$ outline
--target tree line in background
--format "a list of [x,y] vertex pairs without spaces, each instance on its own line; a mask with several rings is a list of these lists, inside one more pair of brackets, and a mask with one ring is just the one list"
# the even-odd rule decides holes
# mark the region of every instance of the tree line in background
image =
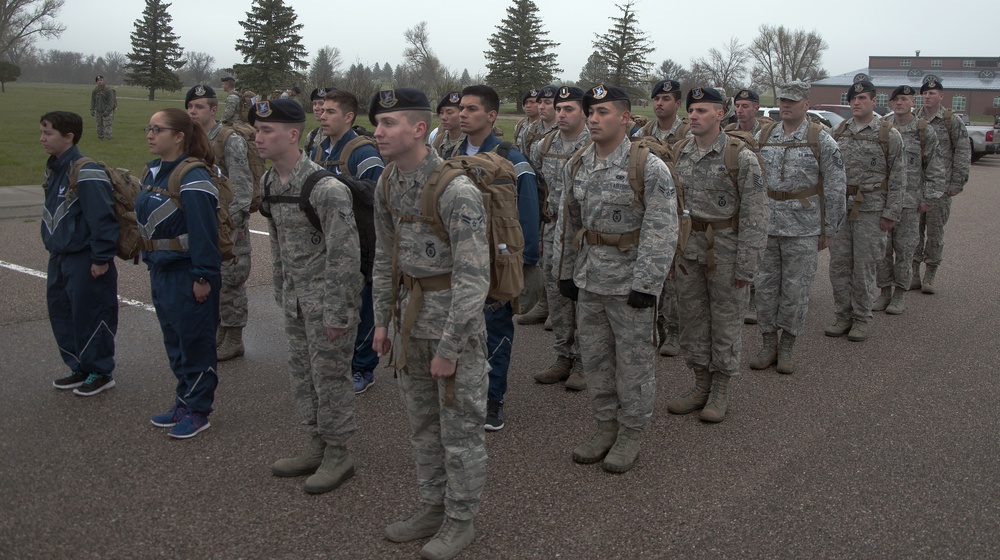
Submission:
[[388,62],[367,64],[359,60],[346,67],[338,48],[325,46],[308,59],[294,9],[283,0],[254,0],[241,25],[245,33],[235,44],[244,61],[229,68],[215,68],[215,58],[209,53],[184,50],[173,30],[169,4],[161,0],[145,0],[146,5],[131,34],[132,51],[126,54],[112,51],[101,56],[58,50],[38,50],[34,45],[35,39],[57,37],[66,29],[55,19],[65,0],[0,0],[0,84],[19,79],[26,81],[92,83],[94,75],[103,74],[111,85],[123,83],[147,88],[151,101],[157,91],[174,91],[196,83],[216,83],[222,75],[235,74],[241,87],[264,95],[296,85],[306,92],[315,87],[334,85],[354,92],[364,104],[383,85],[400,84],[420,88],[433,98],[474,83],[489,83],[507,100],[516,101],[520,112],[520,93],[546,84],[591,86],[602,82],[626,88],[637,99],[645,99],[653,82],[668,78],[680,81],[685,89],[694,85],[720,86],[731,94],[745,86],[772,93],[778,84],[795,79],[813,81],[827,77],[821,61],[828,44],[817,33],[762,24],[757,37],[747,45],[733,36],[728,43],[709,49],[706,55],[692,59],[687,67],[669,58],[656,66],[649,58],[654,48],[632,0],[618,5],[607,32],[594,35],[593,52],[580,72],[578,82],[555,80],[561,72],[554,49],[560,44],[549,39],[535,0],[512,0],[506,15],[488,39],[485,76],[471,76],[466,69],[460,74],[448,68],[432,49],[426,21],[405,30],[402,61],[393,66]]

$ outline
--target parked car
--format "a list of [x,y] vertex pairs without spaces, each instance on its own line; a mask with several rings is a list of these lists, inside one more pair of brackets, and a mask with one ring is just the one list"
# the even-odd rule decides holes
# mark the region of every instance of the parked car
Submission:
[[836,113],[844,119],[850,118],[853,114],[849,105],[823,104],[818,104],[810,108],[817,110],[824,110],[834,112]]
[[975,125],[971,124],[968,114],[959,114],[966,126],[968,132],[971,149],[971,159],[974,163],[987,154],[996,154],[1000,145],[995,140],[997,132],[994,126],[984,125]]
[[[829,122],[834,129],[845,119],[835,112],[824,110],[809,109],[808,113],[822,118]],[[780,114],[780,109],[775,107],[762,107],[757,111],[757,116],[767,116],[777,121],[781,121]]]

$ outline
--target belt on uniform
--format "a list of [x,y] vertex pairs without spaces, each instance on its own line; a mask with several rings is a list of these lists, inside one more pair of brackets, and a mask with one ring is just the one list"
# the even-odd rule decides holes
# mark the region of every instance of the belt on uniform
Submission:
[[616,247],[621,251],[626,252],[630,249],[632,245],[637,245],[639,241],[640,231],[639,229],[628,232],[615,234],[598,232],[582,228],[577,234],[574,240],[574,249],[579,251],[582,245],[582,240],[585,238],[588,244],[594,246],[599,245]]
[[[423,296],[424,292],[442,291],[451,288],[451,273],[421,278],[417,278],[400,272],[400,284],[410,292],[410,297],[403,316],[400,334],[401,340],[399,355],[390,360],[397,371],[404,371],[407,361],[407,354],[411,333],[415,320],[424,300]],[[454,375],[446,379],[445,406],[451,406],[454,398]]]
[[[848,221],[857,221],[862,204],[864,200],[864,193],[858,185],[848,185],[846,193],[847,197],[854,196],[854,202],[852,206],[848,217]],[[882,191],[887,191],[887,180],[883,180],[880,186],[869,192]]]
[[714,252],[714,231],[733,228],[735,218],[730,218],[725,220],[709,222],[691,219],[691,231],[705,232],[707,244],[706,256],[707,264],[707,272],[708,276],[713,276],[716,270]]
[[768,197],[777,201],[798,200],[804,209],[812,207],[807,198],[814,195],[820,194],[818,185],[810,188],[793,191],[780,191],[769,189],[767,191]]

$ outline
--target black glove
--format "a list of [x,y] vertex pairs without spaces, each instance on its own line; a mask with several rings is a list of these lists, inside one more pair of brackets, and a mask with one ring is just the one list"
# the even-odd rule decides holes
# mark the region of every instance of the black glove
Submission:
[[568,279],[570,280],[559,280],[559,290],[561,295],[573,301],[577,301],[578,299],[579,288],[575,284],[574,280]]
[[641,309],[655,306],[656,296],[632,290],[631,290],[628,297],[627,304],[634,308]]

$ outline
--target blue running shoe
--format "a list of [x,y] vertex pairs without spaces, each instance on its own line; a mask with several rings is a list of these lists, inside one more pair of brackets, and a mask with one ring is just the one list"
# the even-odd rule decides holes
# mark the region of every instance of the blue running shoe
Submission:
[[164,428],[173,428],[182,418],[188,414],[187,408],[180,406],[176,406],[172,409],[164,413],[156,415],[151,418],[151,422],[154,426]]
[[355,393],[360,394],[366,391],[368,387],[374,384],[374,371],[355,371],[353,375],[353,381]]

